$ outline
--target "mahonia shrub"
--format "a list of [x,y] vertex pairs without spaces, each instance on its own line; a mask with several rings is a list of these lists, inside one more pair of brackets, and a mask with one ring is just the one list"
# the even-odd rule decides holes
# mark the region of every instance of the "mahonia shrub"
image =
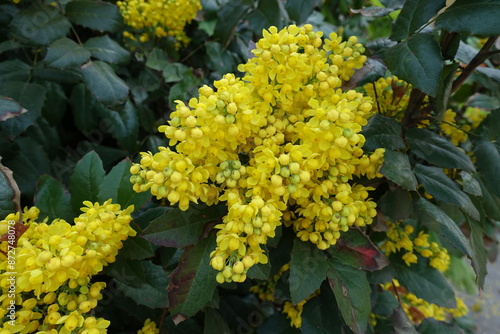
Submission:
[[487,263],[497,252],[496,229],[500,220],[500,110],[497,0],[476,0],[471,11],[470,1],[246,0],[97,0],[31,1],[9,0],[0,7],[0,118],[0,333],[222,333],[377,333],[400,332],[434,333],[488,331],[473,323],[460,290],[475,293],[484,288]]
[[214,83],[215,90],[207,86],[200,88],[200,97],[191,99],[187,106],[179,100],[168,124],[158,129],[164,133],[176,150],[160,146],[158,154],[142,153],[141,162],[130,167],[135,191],[150,191],[158,199],[167,198],[172,205],[178,203],[181,210],[188,210],[190,202],[202,201],[209,205],[226,200],[228,213],[217,226],[217,246],[211,256],[211,266],[220,272],[217,276],[217,282],[245,281],[247,272],[253,265],[268,262],[261,245],[274,236],[276,228],[283,223],[292,226],[299,239],[316,244],[319,249],[324,250],[333,245],[350,226],[364,226],[371,223],[376,214],[376,204],[368,198],[370,188],[353,182],[354,178],[365,176],[369,178],[380,177],[378,170],[383,160],[383,148],[367,155],[362,148],[365,140],[360,132],[371,115],[371,100],[353,90],[343,91],[340,87],[367,58],[361,54],[365,49],[354,36],[345,41],[334,33],[323,41],[321,32],[314,32],[311,24],[300,28],[293,25],[278,31],[275,26],[264,32],[253,51],[255,57],[239,67],[245,74],[242,80],[229,73]]

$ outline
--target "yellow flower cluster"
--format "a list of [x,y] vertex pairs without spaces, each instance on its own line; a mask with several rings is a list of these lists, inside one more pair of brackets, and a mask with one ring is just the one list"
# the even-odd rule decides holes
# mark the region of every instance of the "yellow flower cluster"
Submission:
[[286,301],[283,307],[283,313],[285,313],[290,320],[290,325],[293,327],[297,328],[301,328],[302,322],[302,317],[301,317],[303,310],[304,306],[306,303],[308,301],[319,294],[319,290],[318,290],[310,296],[302,301],[295,305],[290,301]]
[[176,46],[185,45],[190,41],[184,31],[184,27],[194,19],[198,11],[202,8],[199,0],[124,0],[122,1],[117,1],[117,5],[127,25],[132,28],[132,32],[124,31],[124,37],[143,42],[156,38],[164,38],[168,36],[173,36],[176,40]]
[[381,115],[399,120],[401,120],[408,105],[412,86],[406,82],[394,76],[390,76],[388,77],[383,77],[372,83],[365,84],[363,87],[367,95],[373,98],[375,111]]
[[[58,333],[67,334],[71,333],[92,334],[105,333],[110,321],[90,316],[91,311],[102,297],[100,291],[107,285],[102,282],[90,283],[91,277],[101,271],[105,265],[115,261],[115,257],[122,246],[122,241],[137,233],[130,227],[132,206],[122,211],[119,204],[113,204],[109,200],[102,204],[85,201],[82,214],[74,220],[73,226],[61,219],[54,219],[51,224],[36,221],[40,210],[35,207],[23,210],[22,220],[27,228],[17,241],[15,252],[15,264],[9,264],[4,254],[0,255],[2,262],[0,266],[0,286],[2,290],[0,316],[0,329],[18,333]],[[21,213],[10,214],[0,222],[0,232],[5,232],[5,226],[11,222],[21,220]],[[9,316],[13,311],[7,309],[17,304],[15,311],[15,323],[9,322]],[[5,240],[1,245],[2,252],[6,252],[8,245]]]
[[444,114],[440,124],[440,128],[444,135],[446,135],[455,146],[459,146],[461,143],[465,142],[468,138],[467,132],[471,130],[471,126],[464,122],[457,122],[456,116],[458,115],[450,109],[447,109]]
[[151,319],[147,319],[144,324],[143,328],[136,333],[139,334],[159,334],[160,332],[158,328],[156,328],[156,324],[155,322],[150,320]]
[[404,250],[405,252],[402,258],[408,266],[419,261],[415,252],[430,260],[429,265],[443,272],[448,269],[450,262],[450,258],[447,249],[439,246],[436,242],[429,242],[429,235],[421,231],[420,231],[416,237],[412,237],[414,230],[413,226],[409,225],[402,226],[403,224],[399,222],[395,222],[387,221],[386,224],[388,228],[387,234],[387,238],[379,248],[388,256],[391,254]]
[[[275,288],[277,283],[282,276],[285,271],[289,270],[290,266],[289,264],[285,264],[282,268],[280,268],[279,272],[268,280],[261,283],[250,288],[250,291],[258,295],[261,300],[275,302]],[[286,314],[290,321],[291,326],[298,328],[300,328],[302,324],[302,320],[301,316],[305,303],[309,300],[315,296],[319,294],[319,290],[304,300],[295,305],[290,301],[285,301],[282,312]]]
[[444,321],[448,320],[447,318],[452,317],[456,318],[464,316],[468,313],[468,309],[463,300],[455,296],[457,307],[452,309],[439,306],[428,302],[407,291],[395,278],[393,282],[389,282],[382,285],[383,289],[389,291],[398,297],[405,312],[413,323],[418,325],[426,318],[434,318],[439,321]]
[[483,109],[475,107],[468,107],[465,111],[464,115],[471,124],[472,129],[476,129],[487,116],[488,116],[489,112]]
[[366,60],[363,47],[354,36],[345,41],[334,33],[323,41],[321,32],[314,32],[311,24],[300,28],[293,25],[278,31],[274,26],[263,32],[264,36],[256,45],[253,58],[237,68],[246,73],[242,80],[229,73],[214,83],[215,89],[205,86],[199,88],[199,98],[192,98],[187,105],[179,100],[168,124],[160,127],[176,151],[161,146],[158,153],[142,153],[141,163],[131,166],[131,180],[135,191],[149,191],[159,199],[165,198],[185,211],[191,202],[201,201],[210,205],[225,200],[229,211],[217,228],[217,248],[212,254],[211,265],[218,271],[217,282],[244,281],[249,268],[255,264],[268,262],[261,246],[275,234],[275,230],[284,220],[287,226],[291,225],[302,240],[309,240],[323,250],[335,244],[342,231],[347,231],[350,226],[363,226],[370,223],[376,214],[375,203],[368,198],[371,188],[352,183],[354,177],[380,178],[378,171],[383,161],[384,149],[379,149],[369,156],[363,152],[364,138],[360,131],[371,115],[371,99],[353,90],[345,92],[339,88]]

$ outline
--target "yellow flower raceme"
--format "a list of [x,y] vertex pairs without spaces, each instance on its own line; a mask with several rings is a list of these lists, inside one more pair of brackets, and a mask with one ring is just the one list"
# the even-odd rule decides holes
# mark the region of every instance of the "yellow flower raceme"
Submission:
[[456,299],[457,307],[452,309],[438,306],[438,305],[430,303],[418,297],[404,288],[395,278],[393,282],[389,282],[381,285],[384,289],[389,291],[398,297],[405,312],[413,323],[418,325],[426,318],[434,318],[439,321],[446,321],[449,317],[453,317],[457,318],[465,315],[468,313],[468,309],[463,300],[459,297],[455,297]]
[[402,226],[402,223],[397,222],[385,221],[388,228],[387,234],[387,238],[379,248],[388,256],[393,253],[404,251],[402,258],[408,266],[419,261],[415,253],[417,253],[430,260],[429,265],[443,272],[448,269],[450,262],[449,255],[446,248],[440,246],[435,242],[428,241],[429,235],[421,231],[420,231],[416,237],[412,236],[414,229],[412,225],[406,225]]
[[184,31],[184,27],[194,19],[201,5],[199,0],[124,0],[116,2],[125,22],[132,30],[124,32],[124,37],[143,42],[156,38],[164,38],[168,36],[174,37],[177,42],[176,46],[185,45],[190,41]]
[[[36,207],[24,210],[23,221],[27,228],[17,241],[15,271],[16,292],[15,296],[16,312],[16,323],[13,327],[11,322],[0,322],[1,329],[22,333],[52,333],[57,328],[59,333],[68,334],[77,332],[83,334],[94,334],[105,333],[110,321],[90,316],[91,312],[102,298],[101,290],[107,285],[102,282],[90,283],[91,276],[100,272],[105,265],[114,261],[123,241],[136,233],[130,226],[133,205],[122,211],[119,205],[108,200],[103,204],[84,202],[83,212],[71,225],[61,219],[55,219],[50,225],[45,221],[37,222],[39,211]],[[0,299],[2,305],[1,318],[5,316],[7,308],[13,299],[8,297],[12,278],[12,269],[6,260],[0,263],[0,285],[3,294]],[[0,224],[3,233],[3,226],[10,221],[17,221],[21,218],[18,213],[8,215]],[[6,242],[2,242],[2,250]]]
[[[339,88],[365,62],[364,49],[355,36],[344,41],[334,33],[323,41],[321,32],[314,32],[311,24],[300,28],[293,25],[279,31],[274,26],[263,33],[264,37],[257,42],[253,57],[237,68],[246,73],[241,80],[233,74],[227,74],[220,80],[214,82],[214,88],[204,86],[199,89],[199,97],[191,99],[188,104],[178,101],[168,125],[162,125],[159,129],[170,140],[169,145],[175,149],[160,147],[158,153],[142,153],[141,162],[130,167],[134,191],[149,191],[159,199],[165,198],[183,210],[188,209],[189,203],[201,201],[210,205],[222,201],[227,202],[228,212],[221,224],[217,225],[217,248],[211,253],[211,264],[218,272],[218,282],[244,281],[249,268],[258,263],[267,263],[267,258],[261,246],[275,235],[275,229],[285,221],[288,226],[292,226],[301,239],[311,241],[323,250],[335,244],[342,231],[347,231],[350,226],[363,226],[370,223],[376,214],[375,203],[369,199],[370,188],[352,182],[357,177],[373,178],[382,176],[377,172],[383,162],[383,149],[376,150],[373,154],[365,154],[362,148],[365,142],[361,131],[371,115],[371,99],[353,90],[344,91]],[[294,220],[282,219],[285,214]]]

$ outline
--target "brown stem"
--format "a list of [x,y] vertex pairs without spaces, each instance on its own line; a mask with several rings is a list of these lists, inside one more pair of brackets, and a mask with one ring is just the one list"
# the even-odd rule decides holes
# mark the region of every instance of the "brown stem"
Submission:
[[168,307],[165,307],[161,316],[161,317],[160,321],[158,325],[158,329],[160,330],[160,334],[161,333],[164,320],[168,312]]
[[489,49],[493,46],[498,36],[490,36],[481,49],[470,62],[465,68],[455,81],[454,81],[452,86],[451,93],[455,92],[465,81],[473,72],[476,68],[484,62],[490,55]]
[[415,120],[420,119],[420,115],[417,115],[421,107],[423,102],[426,95],[421,91],[414,86],[410,95],[408,106],[402,121],[403,133],[408,128],[415,124]]

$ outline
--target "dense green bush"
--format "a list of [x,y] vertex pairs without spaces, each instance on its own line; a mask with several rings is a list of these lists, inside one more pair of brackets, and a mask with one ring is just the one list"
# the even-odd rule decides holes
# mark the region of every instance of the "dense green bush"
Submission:
[[261,333],[415,333],[472,332],[473,326],[462,301],[454,293],[460,289],[472,293],[483,287],[487,260],[496,254],[495,228],[500,220],[500,79],[498,41],[499,0],[376,0],[370,1],[326,0],[236,0],[170,1],[22,0],[0,4],[0,222],[1,246],[0,284],[3,290],[0,333],[136,333]]

